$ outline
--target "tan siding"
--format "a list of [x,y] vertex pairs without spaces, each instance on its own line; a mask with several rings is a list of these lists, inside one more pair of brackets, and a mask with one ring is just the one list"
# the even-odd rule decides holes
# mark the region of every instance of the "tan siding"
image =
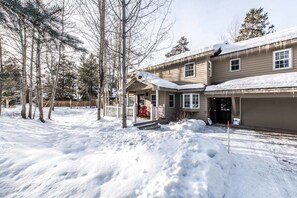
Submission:
[[[270,74],[281,73],[288,72],[297,71],[297,46],[287,46],[283,49],[292,48],[293,62],[293,68],[291,69],[277,70],[273,70],[273,51],[280,49],[262,51],[255,53],[238,56],[234,55],[227,55],[213,59],[213,76],[211,79],[211,83],[215,84],[234,79],[252,76]],[[240,71],[230,72],[230,60],[235,58],[241,58],[241,66]]]
[[192,111],[193,110],[185,110],[183,111],[190,112],[188,117],[194,119],[200,119],[206,122],[207,122],[208,112],[207,113],[208,107],[208,101],[206,96],[201,92],[199,92],[200,96],[200,109]]
[[155,69],[151,71],[149,71],[158,75],[162,78],[166,80],[180,84],[193,83],[207,83],[207,59],[203,58],[205,59],[201,59],[194,61],[189,61],[189,63],[191,62],[195,62],[195,76],[193,77],[185,77],[184,75],[185,71],[184,68],[185,62],[162,68]]

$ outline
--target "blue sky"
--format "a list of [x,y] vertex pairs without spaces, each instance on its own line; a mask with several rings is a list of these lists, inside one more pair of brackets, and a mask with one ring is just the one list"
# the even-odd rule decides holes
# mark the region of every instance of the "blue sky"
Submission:
[[176,41],[182,36],[186,36],[190,42],[189,47],[193,49],[213,43],[217,42],[220,38],[220,36],[226,34],[227,30],[231,23],[233,21],[237,19],[242,23],[246,13],[252,8],[256,8],[263,7],[265,12],[268,12],[269,22],[275,25],[276,32],[290,27],[297,26],[297,1],[293,0],[215,0],[174,0],[172,7],[172,15],[176,21],[172,29],[173,39],[172,45],[175,45]]

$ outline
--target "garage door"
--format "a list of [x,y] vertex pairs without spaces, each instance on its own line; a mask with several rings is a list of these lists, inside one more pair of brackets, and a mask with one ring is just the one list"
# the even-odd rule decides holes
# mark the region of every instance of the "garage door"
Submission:
[[297,131],[297,98],[272,98],[274,99],[268,98],[254,98],[252,99],[242,98],[242,124],[248,126],[252,126],[259,127],[280,129],[291,130]]

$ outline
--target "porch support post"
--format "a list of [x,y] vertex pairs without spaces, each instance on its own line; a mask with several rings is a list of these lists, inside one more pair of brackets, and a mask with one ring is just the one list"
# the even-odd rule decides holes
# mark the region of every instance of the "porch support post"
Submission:
[[234,115],[238,115],[238,111],[235,98],[233,95],[232,100],[232,107]]
[[156,89],[156,120],[160,119],[159,118],[159,91],[160,90]]
[[137,119],[136,121],[137,113],[137,106],[135,102],[133,105],[133,122],[136,123]]
[[153,116],[154,118],[153,113],[154,113],[153,110],[153,105],[150,105],[150,120],[153,121]]

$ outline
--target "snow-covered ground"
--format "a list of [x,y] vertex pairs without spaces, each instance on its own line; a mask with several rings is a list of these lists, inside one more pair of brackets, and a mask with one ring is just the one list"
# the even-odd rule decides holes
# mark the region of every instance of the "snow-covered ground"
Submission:
[[15,110],[6,111],[4,116],[0,118],[0,197],[223,197],[226,190],[226,183],[231,167],[230,159],[224,146],[209,138],[203,138],[198,133],[194,133],[191,129],[203,128],[204,123],[196,122],[186,124],[187,129],[176,127],[180,125],[171,125],[172,129],[160,131],[141,131],[131,126],[127,129],[121,129],[119,121],[111,118],[105,118],[101,121],[96,121],[96,109],[78,109],[56,108],[52,121],[47,120],[44,124],[36,120],[27,120],[21,119]]
[[112,118],[105,118],[100,121],[96,121],[96,109],[78,109],[56,108],[53,119],[43,124],[36,120],[26,120],[19,118],[18,109],[5,110],[4,115],[0,119],[0,197],[208,197],[212,198],[263,197],[297,197],[297,137],[292,135],[285,136],[242,130],[231,130],[231,155],[226,152],[226,129],[204,126],[204,122],[192,120],[162,126],[161,130],[155,131],[141,131],[131,126],[126,129],[121,129],[119,121]]
[[[230,156],[233,160],[233,164],[229,178],[228,187],[225,198],[232,198],[238,197],[245,198],[281,198],[297,198],[297,135],[262,132],[258,132],[247,130],[231,130],[230,152]],[[208,132],[201,134],[205,137],[211,137],[221,141],[227,146],[227,141],[226,130],[222,128],[208,127],[204,130]]]

